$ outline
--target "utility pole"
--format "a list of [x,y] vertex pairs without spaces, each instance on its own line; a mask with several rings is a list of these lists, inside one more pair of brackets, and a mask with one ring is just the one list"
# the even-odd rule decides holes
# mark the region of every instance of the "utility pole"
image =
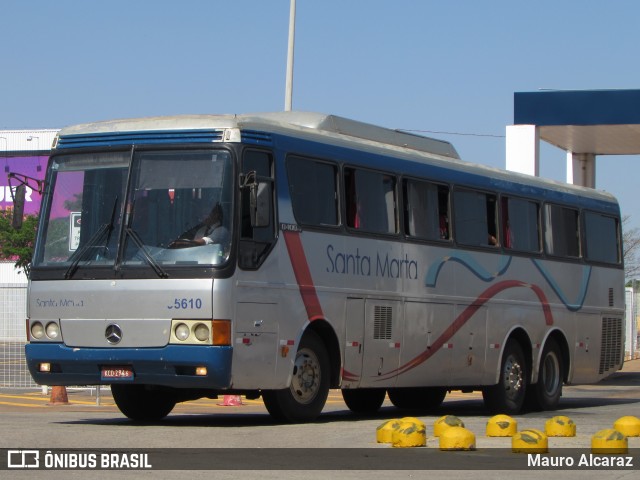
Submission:
[[290,0],[290,19],[289,24],[288,47],[285,95],[285,111],[291,111],[292,109],[293,72],[294,54],[295,30],[295,20],[296,0]]

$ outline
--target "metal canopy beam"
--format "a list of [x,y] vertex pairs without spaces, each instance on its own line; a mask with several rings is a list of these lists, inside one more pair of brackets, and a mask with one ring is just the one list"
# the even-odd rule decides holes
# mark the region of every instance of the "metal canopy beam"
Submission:
[[590,91],[557,91],[515,92],[514,97],[514,125],[536,125],[539,129],[540,139],[573,153],[588,153],[598,155],[619,155],[640,154],[640,90],[594,90]]

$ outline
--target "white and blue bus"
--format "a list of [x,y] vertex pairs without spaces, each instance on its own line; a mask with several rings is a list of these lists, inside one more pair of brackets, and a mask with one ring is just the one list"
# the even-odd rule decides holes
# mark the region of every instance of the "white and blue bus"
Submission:
[[124,415],[135,420],[156,420],[168,415],[177,402],[221,395],[261,396],[270,414],[280,421],[309,421],[320,415],[331,388],[341,388],[346,405],[354,412],[376,412],[387,396],[398,409],[436,408],[450,390],[481,391],[488,410],[506,413],[557,407],[564,383],[595,383],[620,368],[623,360],[624,282],[619,205],[610,194],[462,162],[449,143],[323,114],[283,112],[270,114],[181,116],[115,121],[74,126],[60,131],[50,157],[30,280],[26,356],[30,371],[37,383],[49,385],[110,385],[116,403]]

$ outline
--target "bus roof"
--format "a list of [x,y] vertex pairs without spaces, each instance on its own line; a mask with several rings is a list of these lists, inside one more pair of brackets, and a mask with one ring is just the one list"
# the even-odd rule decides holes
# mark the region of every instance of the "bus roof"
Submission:
[[[408,160],[432,162],[444,168],[453,168],[457,171],[491,177],[498,182],[508,182],[540,188],[545,188],[572,195],[582,196],[607,202],[617,203],[613,196],[603,191],[540,178],[478,164],[461,161],[453,145],[448,142],[402,131],[390,129],[333,115],[311,112],[290,111],[252,114],[182,115],[114,120],[76,125],[63,128],[58,135],[59,140],[82,137],[87,138],[129,134],[134,138],[136,133],[153,132],[160,134],[184,131],[194,132],[205,131],[221,133],[226,130],[253,131],[284,134],[334,144],[344,147],[360,148],[364,145],[379,150],[393,150],[396,156]],[[455,162],[455,166],[450,165],[451,160]]]
[[337,116],[311,112],[274,112],[268,113],[230,115],[186,115],[116,120],[84,124],[63,128],[58,136],[87,135],[105,133],[120,133],[144,131],[169,131],[210,129],[250,129],[268,131],[279,131],[309,129],[316,131],[367,140],[383,146],[391,145],[456,159],[460,158],[451,143],[398,130],[394,130]]

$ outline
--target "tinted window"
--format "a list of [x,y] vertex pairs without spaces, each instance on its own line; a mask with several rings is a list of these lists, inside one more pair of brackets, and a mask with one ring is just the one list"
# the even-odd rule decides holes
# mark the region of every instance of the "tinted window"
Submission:
[[585,212],[584,218],[585,222],[586,246],[586,256],[588,260],[609,263],[620,263],[620,255],[618,231],[618,222],[616,218],[603,215],[591,212]]
[[331,164],[296,157],[288,158],[287,168],[290,192],[294,214],[297,221],[302,224],[317,225],[330,225],[334,226],[338,224],[338,209],[336,179],[336,167]]
[[345,168],[345,181],[347,225],[352,228],[373,233],[397,233],[395,182],[394,176],[377,172],[350,168]]
[[498,244],[497,235],[496,208],[496,195],[470,190],[463,190],[461,189],[454,192],[455,239],[459,244],[478,246],[494,246]]
[[450,238],[449,219],[449,190],[448,186],[413,180],[406,180],[404,185],[405,215],[407,234],[413,237],[432,240],[445,240]]
[[545,212],[545,246],[547,253],[552,255],[572,257],[576,258],[580,256],[579,227],[579,218],[578,211],[574,209],[555,205],[546,205]]
[[506,248],[520,251],[535,252],[540,252],[539,217],[539,206],[536,202],[524,199],[506,197],[502,197],[502,243]]

